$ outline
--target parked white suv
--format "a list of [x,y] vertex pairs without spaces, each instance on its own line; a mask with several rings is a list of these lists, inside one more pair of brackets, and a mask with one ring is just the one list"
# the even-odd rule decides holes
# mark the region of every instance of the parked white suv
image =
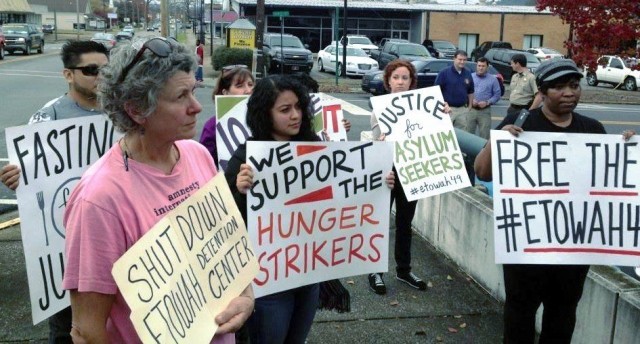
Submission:
[[[367,54],[367,55],[371,56],[371,50],[378,50],[378,46],[374,45],[368,37],[361,35],[347,35],[347,45],[350,46],[360,48],[364,50]],[[341,44],[344,42],[341,40]]]
[[589,86],[596,86],[600,83],[607,83],[615,86],[616,88],[621,87],[629,91],[633,91],[637,90],[637,86],[640,82],[640,70],[632,70],[631,67],[638,63],[635,59],[626,59],[616,56],[602,56],[598,61],[597,71],[593,72],[587,72],[586,78]]

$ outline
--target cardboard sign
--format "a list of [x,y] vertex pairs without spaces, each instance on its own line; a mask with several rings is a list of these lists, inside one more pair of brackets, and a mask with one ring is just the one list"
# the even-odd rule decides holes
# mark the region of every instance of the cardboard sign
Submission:
[[394,142],[395,166],[406,196],[409,201],[421,199],[470,186],[470,182],[465,168],[463,156],[449,115],[443,112],[444,104],[440,88],[432,87],[374,97],[371,98],[373,110],[385,140]]
[[65,231],[62,222],[67,200],[85,170],[108,150],[121,136],[106,117],[98,115],[37,123],[28,126],[12,127],[5,130],[9,161],[21,168],[21,178],[16,193],[21,221],[21,232],[27,271],[33,323],[36,324],[70,305],[68,293],[61,288],[65,263],[64,251],[65,243]]
[[223,174],[219,173],[199,191],[171,211],[124,254],[114,265],[112,274],[132,313],[130,317],[139,336],[144,343],[210,343],[218,326],[214,319],[236,297],[247,287],[258,271],[257,259],[247,235],[245,226]]
[[247,145],[247,163],[253,167],[254,184],[248,195],[247,211],[249,235],[260,264],[260,271],[254,281],[255,296],[261,296],[317,282],[371,272],[387,272],[388,252],[389,204],[390,190],[384,181],[392,166],[392,153],[390,145],[384,142],[334,142],[330,143],[312,142],[251,142]]
[[217,118],[216,127],[216,147],[218,155],[218,162],[221,170],[225,170],[228,162],[239,145],[243,144],[251,136],[250,131],[246,123],[247,103],[249,96],[225,96],[215,96],[215,108]]
[[503,130],[492,130],[491,134],[494,201],[496,263],[535,264],[592,264],[637,266],[640,258],[640,201],[638,197],[640,168],[640,153],[637,136],[626,142],[618,135],[568,134],[532,132],[525,132],[516,137]]

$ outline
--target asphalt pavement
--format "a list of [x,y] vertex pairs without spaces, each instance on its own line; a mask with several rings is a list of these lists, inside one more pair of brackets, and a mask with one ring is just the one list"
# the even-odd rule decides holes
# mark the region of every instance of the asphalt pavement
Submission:
[[[389,266],[392,272],[384,275],[388,290],[387,296],[377,295],[370,289],[365,275],[342,279],[343,284],[351,295],[351,312],[342,314],[332,311],[322,311],[318,312],[307,343],[497,343],[501,341],[502,325],[502,312],[500,303],[485,292],[467,275],[458,270],[454,264],[438,252],[421,237],[414,235],[412,254],[413,271],[430,285],[426,291],[418,291],[395,279],[393,253],[393,243],[391,247]],[[0,343],[46,343],[47,327],[46,321],[33,327],[31,320],[27,280],[20,232],[21,228],[19,224],[0,231]],[[15,211],[0,215],[0,223],[19,217]],[[390,229],[390,243],[394,242],[394,230]]]

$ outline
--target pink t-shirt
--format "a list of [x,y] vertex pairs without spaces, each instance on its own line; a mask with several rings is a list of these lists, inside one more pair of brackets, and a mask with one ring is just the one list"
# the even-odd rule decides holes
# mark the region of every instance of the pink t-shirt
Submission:
[[[175,143],[180,153],[180,158],[169,176],[150,166],[128,159],[128,172],[125,167],[123,153],[119,145],[115,145],[100,159],[86,171],[69,199],[64,218],[66,233],[66,265],[63,284],[64,289],[76,289],[80,292],[93,292],[116,295],[107,323],[107,331],[111,343],[140,343],[130,318],[130,311],[111,274],[112,265],[169,211],[193,194],[217,173],[211,156],[207,150],[196,141],[182,140]],[[235,335],[216,336],[212,342],[217,344],[235,343]]]

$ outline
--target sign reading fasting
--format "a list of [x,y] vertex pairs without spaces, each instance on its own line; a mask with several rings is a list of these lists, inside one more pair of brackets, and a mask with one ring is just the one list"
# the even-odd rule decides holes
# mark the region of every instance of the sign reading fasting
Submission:
[[241,294],[257,273],[258,267],[256,258],[246,233],[246,229],[223,174],[220,173],[195,194],[171,211],[125,253],[114,265],[112,272],[119,289],[131,310],[131,319],[141,340],[145,343],[209,343],[213,337],[217,328],[215,316],[225,309],[231,300]]
[[62,287],[64,265],[65,230],[62,223],[67,200],[85,170],[108,150],[121,135],[115,132],[113,125],[106,117],[98,115],[37,123],[28,126],[12,127],[5,130],[9,161],[21,169],[20,183],[16,193],[21,221],[21,233],[24,250],[30,297],[33,324],[36,324],[70,305],[68,294]]
[[261,142],[249,141],[247,147],[247,163],[253,167],[254,185],[248,194],[247,213],[249,234],[260,264],[260,270],[254,281],[254,291],[257,297],[322,281],[371,272],[387,272],[388,252],[389,199],[390,191],[384,180],[392,169],[392,152],[389,144],[382,142],[334,142],[330,143],[310,142]]
[[374,113],[378,121],[381,133],[385,135],[385,140],[394,141],[395,165],[399,178],[408,200],[412,201],[471,186],[465,167],[463,158],[449,114],[444,113],[444,103],[440,89],[438,86],[374,97],[371,98]]
[[638,195],[640,178],[640,151],[637,137],[625,142],[620,135],[573,134],[525,132],[516,137],[503,130],[492,130],[491,135],[495,230],[496,263],[537,264],[589,264],[637,266],[640,258],[640,199]]

